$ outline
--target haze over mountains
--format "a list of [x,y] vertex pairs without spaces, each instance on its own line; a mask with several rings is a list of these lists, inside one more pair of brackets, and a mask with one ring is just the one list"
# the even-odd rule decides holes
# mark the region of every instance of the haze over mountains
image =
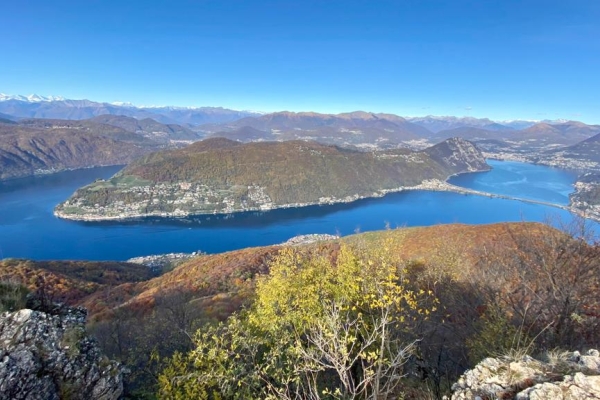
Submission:
[[[34,94],[28,96],[18,95],[9,95],[0,93],[0,113],[13,118],[44,118],[67,119],[85,119],[101,115],[122,115],[134,117],[138,119],[149,118],[164,123],[191,124],[195,125],[208,124],[218,124],[236,121],[246,117],[259,117],[266,113],[233,110],[220,107],[184,107],[162,106],[138,106],[128,103],[110,103],[87,100],[78,100],[68,99],[58,96],[42,96]],[[495,131],[526,128],[533,125],[539,121],[529,120],[495,121],[485,118],[442,116],[408,117],[404,118],[391,114],[375,114],[358,111],[350,113],[339,114],[340,118],[355,117],[359,114],[374,115],[394,122],[405,121],[421,126],[435,133],[445,130],[468,126]],[[297,113],[306,116],[319,113]],[[562,121],[540,121],[554,124]],[[272,114],[286,114],[282,112]]]
[[519,144],[523,146],[534,145],[541,147],[554,145],[567,146],[575,144],[591,137],[600,132],[600,126],[593,126],[574,121],[567,121],[554,124],[540,122],[520,130],[505,130],[497,131],[481,128],[465,126],[436,132],[432,137],[434,140],[442,140],[456,136],[475,141],[494,140],[501,140],[513,145]]
[[249,141],[244,135],[248,133],[257,140],[315,140],[325,143],[334,144],[363,146],[370,145],[380,147],[388,145],[394,146],[405,141],[421,140],[430,136],[431,132],[423,127],[412,123],[401,117],[390,114],[379,114],[357,111],[357,112],[338,114],[323,114],[311,112],[294,113],[290,112],[279,112],[256,117],[248,117],[231,123],[216,125],[204,125],[199,128],[213,136],[224,137],[237,140]]
[[192,124],[219,123],[231,121],[245,117],[259,114],[251,112],[231,110],[219,107],[208,107],[190,108],[161,106],[153,107],[139,107],[126,103],[106,103],[87,100],[72,100],[54,96],[46,97],[36,95],[24,96],[12,96],[0,93],[0,112],[17,118],[38,118],[71,119],[75,120],[86,119],[102,115],[123,115],[139,119],[150,118],[162,123]]
[[515,120],[509,121],[493,121],[487,118],[462,117],[446,116],[433,116],[429,115],[424,117],[407,117],[409,121],[424,127],[435,133],[442,131],[466,126],[480,128],[494,131],[498,131],[516,129],[522,129],[533,125],[536,121]]

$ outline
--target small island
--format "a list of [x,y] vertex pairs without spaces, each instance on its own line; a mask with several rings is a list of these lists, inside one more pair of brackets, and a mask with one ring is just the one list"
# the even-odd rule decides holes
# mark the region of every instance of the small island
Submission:
[[214,138],[195,143],[183,149],[158,152],[142,157],[108,180],[100,180],[79,189],[66,201],[58,205],[54,212],[57,217],[76,220],[97,221],[155,216],[162,217],[183,217],[191,215],[216,214],[349,202],[364,198],[382,196],[386,193],[421,187],[425,182],[444,181],[455,174],[490,170],[478,147],[463,139],[453,138],[421,151],[402,149],[366,152],[303,141],[243,143],[221,138]]

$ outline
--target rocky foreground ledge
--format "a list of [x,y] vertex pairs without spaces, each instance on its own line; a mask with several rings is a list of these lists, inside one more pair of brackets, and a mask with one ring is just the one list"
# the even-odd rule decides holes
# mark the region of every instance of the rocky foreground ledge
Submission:
[[85,309],[77,308],[58,307],[51,313],[26,309],[0,314],[0,399],[24,399],[87,399],[109,400],[121,398],[123,390],[122,368],[118,363],[109,360],[101,354],[95,342],[87,337],[84,325],[87,313]]
[[473,400],[498,399],[537,400],[550,399],[555,400],[570,399],[574,400],[595,399],[600,399],[600,352],[596,350],[589,350],[583,355],[578,352],[549,353],[544,361],[537,360],[527,355],[518,359],[504,358],[487,358],[481,362],[474,368],[465,372],[452,388],[453,392],[451,400]]

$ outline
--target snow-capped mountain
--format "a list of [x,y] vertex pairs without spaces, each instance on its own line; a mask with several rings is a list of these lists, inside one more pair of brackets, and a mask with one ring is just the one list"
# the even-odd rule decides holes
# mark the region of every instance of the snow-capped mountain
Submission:
[[165,124],[187,124],[198,125],[211,123],[225,123],[248,117],[261,115],[252,112],[227,109],[220,107],[151,107],[137,106],[130,103],[117,102],[117,103],[96,102],[88,100],[72,100],[57,96],[42,96],[34,94],[28,96],[18,95],[11,95],[0,93],[0,112],[16,119],[25,118],[42,118],[79,120],[91,118],[102,115],[121,115],[141,119],[150,118]]
[[24,102],[35,103],[43,102],[62,101],[66,98],[59,96],[42,96],[35,94],[31,94],[27,96],[19,95],[11,95],[0,93],[0,101],[4,101],[15,100]]
[[[81,120],[102,115],[123,115],[139,119],[150,118],[162,123],[188,124],[195,125],[228,123],[247,117],[258,117],[278,113],[268,113],[257,111],[227,109],[222,107],[192,107],[153,105],[140,106],[127,102],[113,102],[113,103],[66,99],[61,96],[44,96],[33,94],[26,96],[0,93],[0,113],[15,119],[26,118],[43,118]],[[488,118],[483,118],[429,115],[424,117],[408,117],[404,118],[389,114],[385,118],[399,118],[420,126],[434,133],[442,131],[465,127],[477,128],[492,131],[506,131],[526,129],[540,122],[552,124],[566,123],[565,120],[540,121],[534,120],[515,120],[495,121]]]

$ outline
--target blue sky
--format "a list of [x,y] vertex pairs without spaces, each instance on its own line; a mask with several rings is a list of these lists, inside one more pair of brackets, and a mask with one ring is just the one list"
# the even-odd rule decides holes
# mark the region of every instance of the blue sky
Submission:
[[58,95],[70,98],[86,98],[99,101],[125,101],[143,105],[221,106],[238,109],[337,112],[360,110],[395,113],[401,115],[465,115],[498,119],[573,119],[600,124],[600,1],[558,0],[532,1],[469,1],[387,0],[218,1],[52,0],[4,2],[0,16],[2,47],[0,58],[0,93]]

